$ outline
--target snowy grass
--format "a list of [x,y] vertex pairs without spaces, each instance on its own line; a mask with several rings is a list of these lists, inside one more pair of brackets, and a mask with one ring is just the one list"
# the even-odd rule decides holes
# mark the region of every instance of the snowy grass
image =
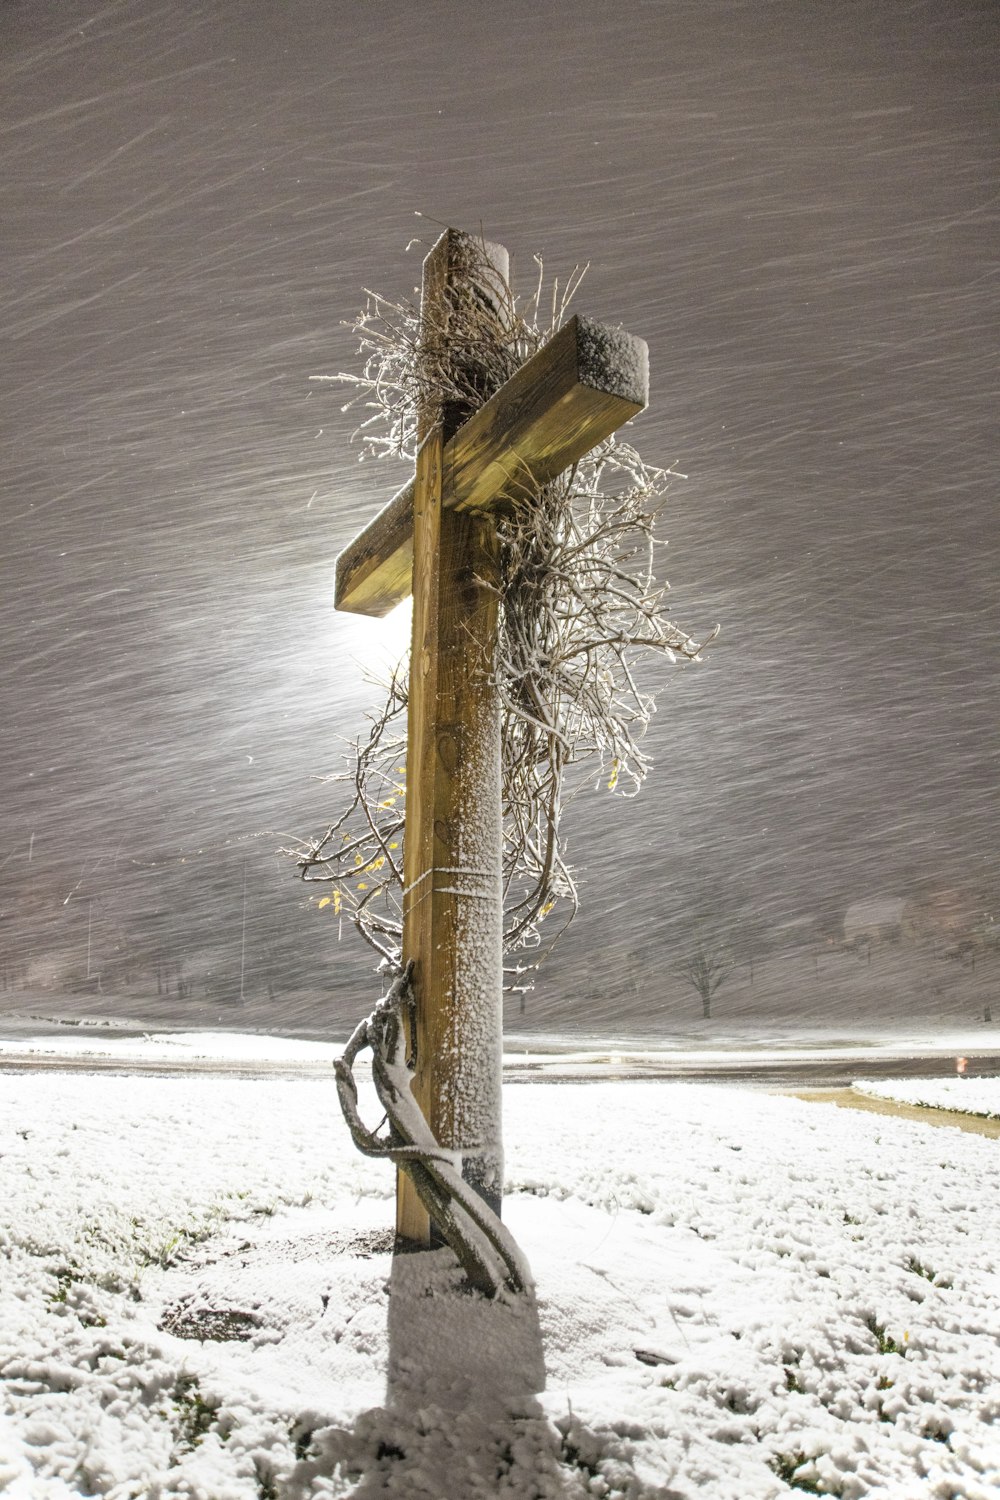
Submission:
[[[852,1064],[870,1060],[875,1052],[887,1065],[895,1057],[955,1058],[958,1054],[1000,1050],[1000,1036],[951,1029],[931,1035],[910,1033],[904,1038],[875,1033],[846,1042],[839,1031],[798,1032],[795,1037],[769,1037],[758,1028],[754,1033],[731,1033],[709,1045],[707,1038],[664,1041],[543,1034],[534,1036],[507,1032],[503,1067],[509,1076],[523,1074],[594,1079],[627,1070],[638,1073],[662,1070],[698,1070],[720,1064],[757,1068],[780,1062]],[[136,1024],[132,1035],[113,1034],[122,1024],[106,1019],[66,1023],[50,1019],[51,1032],[38,1028],[43,1017],[15,1018],[0,1016],[0,1061],[34,1058],[80,1062],[104,1060],[124,1065],[145,1064],[183,1066],[209,1062],[228,1066],[327,1070],[344,1049],[342,1041],[321,1041],[249,1031],[177,1030],[144,1031]]]
[[1000,1118],[1000,1078],[957,1077],[949,1078],[856,1081],[852,1086],[855,1091],[868,1096],[900,1103],[942,1109],[994,1119]]
[[78,1059],[108,1059],[123,1063],[164,1062],[182,1065],[197,1061],[211,1061],[229,1063],[318,1063],[330,1067],[343,1050],[342,1045],[252,1033],[200,1031],[150,1032],[134,1037],[102,1036],[88,1030],[78,1035],[36,1035],[12,1038],[0,1036],[0,1063],[3,1056]]
[[0,1488],[14,1500],[70,1497],[318,1500],[318,1496],[529,1497],[750,1500],[801,1492],[905,1500],[992,1500],[1000,1483],[1000,1158],[994,1141],[948,1129],[726,1088],[669,1083],[521,1084],[507,1091],[508,1221],[529,1253],[538,1301],[496,1306],[459,1290],[447,1255],[391,1258],[392,1174],[352,1152],[330,1084],[318,1080],[150,1079],[41,1073],[0,1076]]

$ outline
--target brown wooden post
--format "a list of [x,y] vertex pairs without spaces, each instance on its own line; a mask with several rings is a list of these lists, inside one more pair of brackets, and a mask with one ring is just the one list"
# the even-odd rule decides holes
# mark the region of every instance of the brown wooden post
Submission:
[[[404,956],[414,960],[413,986],[416,1003],[414,1093],[440,1145],[461,1152],[464,1177],[498,1213],[503,1179],[501,1087],[502,1059],[502,922],[499,704],[491,679],[497,624],[497,594],[486,585],[497,582],[495,525],[488,516],[443,507],[443,449],[459,422],[446,411],[424,413],[418,433],[419,445],[413,503],[413,625],[409,687],[406,816],[404,843]],[[451,229],[434,246],[424,264],[421,308],[426,339],[447,339],[452,281],[460,264],[469,265],[469,241]],[[431,1241],[428,1217],[405,1173],[398,1174],[397,1233],[406,1240],[425,1245]],[[506,251],[486,245],[487,260],[506,281]]]
[[[644,408],[648,394],[648,356],[642,339],[575,315],[472,414],[448,408],[419,413],[417,472],[337,558],[336,607],[381,617],[412,591],[414,602],[409,691],[402,956],[413,960],[415,1076],[412,1089],[440,1145],[462,1154],[463,1176],[497,1212],[500,1208],[503,1173],[501,1117],[502,1019],[502,853],[499,703],[491,679],[497,632],[497,535],[489,511],[508,497],[547,483]],[[505,295],[509,260],[504,249],[448,229],[424,262],[422,305],[423,344],[441,357],[462,358],[461,340],[448,337],[455,284],[467,286],[471,270],[477,296]],[[424,1246],[430,1242],[429,1219],[408,1177],[399,1174],[396,1228],[401,1237]]]

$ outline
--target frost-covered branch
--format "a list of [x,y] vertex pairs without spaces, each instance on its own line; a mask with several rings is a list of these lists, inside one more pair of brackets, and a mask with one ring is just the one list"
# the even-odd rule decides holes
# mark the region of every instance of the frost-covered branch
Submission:
[[405,677],[398,671],[389,676],[384,704],[369,716],[369,737],[350,746],[347,769],[327,778],[332,784],[348,784],[352,790],[343,810],[321,835],[293,851],[303,880],[331,888],[318,904],[340,918],[346,915],[364,940],[389,964],[399,967],[402,939],[402,852],[405,800],[405,722],[407,698]]
[[[649,769],[640,743],[656,704],[635,676],[636,661],[649,652],[671,662],[697,659],[702,646],[667,617],[664,586],[654,581],[654,524],[675,471],[649,467],[630,445],[612,437],[552,484],[537,486],[527,472],[516,475],[496,510],[500,547],[499,585],[499,634],[491,670],[502,713],[502,777],[505,952],[536,948],[543,921],[558,908],[568,922],[577,907],[576,887],[564,853],[561,818],[566,803],[586,784],[633,796]],[[364,362],[361,375],[345,376],[367,414],[357,431],[367,451],[413,459],[419,411],[448,409],[452,419],[466,419],[560,328],[583,271],[546,293],[541,261],[535,294],[522,306],[474,239],[468,240],[440,327],[421,319],[419,308],[371,294],[354,325]],[[351,803],[322,836],[297,854],[303,879],[331,883],[333,895],[320,904],[348,913],[366,940],[394,965],[402,964],[401,861],[405,680],[397,673],[365,743],[359,743],[344,777],[352,787]]]
[[576,891],[562,852],[561,819],[564,804],[578,787],[569,782],[571,767],[586,764],[586,778],[628,795],[638,790],[649,766],[639,744],[655,707],[653,696],[638,688],[632,664],[642,652],[656,652],[671,661],[696,658],[702,647],[663,614],[664,589],[653,580],[653,524],[672,472],[648,467],[628,444],[609,439],[556,482],[513,501],[500,511],[500,630],[495,675],[503,710],[503,776],[508,949],[535,944],[541,923],[559,900],[575,911]]

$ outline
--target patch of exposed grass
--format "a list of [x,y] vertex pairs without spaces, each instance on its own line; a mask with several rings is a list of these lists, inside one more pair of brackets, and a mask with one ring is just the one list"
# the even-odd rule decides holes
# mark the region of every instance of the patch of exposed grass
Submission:
[[775,1455],[767,1464],[778,1478],[794,1490],[817,1495],[823,1493],[818,1487],[817,1482],[808,1476],[799,1475],[799,1470],[810,1462],[802,1452]]
[[881,1354],[897,1354],[905,1357],[905,1345],[897,1343],[895,1339],[887,1333],[884,1325],[878,1322],[874,1314],[869,1314],[862,1320],[873,1336]]

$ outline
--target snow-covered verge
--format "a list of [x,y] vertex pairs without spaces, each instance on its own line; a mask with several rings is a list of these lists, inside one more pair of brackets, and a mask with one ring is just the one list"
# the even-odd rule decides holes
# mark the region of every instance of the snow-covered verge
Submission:
[[988,1500],[1000,1484],[1000,1156],[993,1141],[951,1130],[749,1092],[675,1083],[520,1085],[506,1094],[509,1195],[504,1214],[534,1265],[538,1301],[496,1305],[459,1291],[447,1253],[391,1259],[392,1172],[353,1153],[330,1084],[317,1080],[154,1079],[42,1073],[0,1077],[0,1491],[16,1500],[75,1497],[315,1500],[320,1496],[513,1497],[752,1500],[799,1491],[908,1500]]
[[859,1093],[904,1104],[919,1105],[992,1118],[1000,1118],[1000,1078],[954,1078],[856,1081],[851,1087]]
[[95,1035],[93,1031],[72,1035],[40,1035],[12,1038],[0,1036],[0,1066],[4,1056],[73,1059],[106,1059],[123,1063],[168,1062],[182,1065],[202,1061],[252,1064],[256,1062],[325,1064],[330,1067],[343,1050],[342,1045],[254,1033],[205,1031],[145,1033],[139,1036],[125,1037]]
[[[505,1039],[504,1070],[508,1077],[533,1076],[568,1079],[663,1073],[705,1072],[721,1066],[760,1070],[776,1064],[820,1064],[859,1065],[877,1055],[882,1068],[901,1058],[947,1059],[950,1066],[960,1052],[983,1056],[983,1051],[1000,1052],[1000,1035],[944,1032],[935,1037],[913,1035],[900,1039],[875,1034],[848,1044],[834,1031],[787,1039],[730,1035],[716,1046],[664,1043],[586,1038],[586,1046],[558,1034],[531,1038],[508,1034]],[[244,1031],[151,1031],[115,1036],[113,1021],[80,1023],[81,1029],[34,1030],[18,1017],[18,1035],[4,1035],[4,1017],[0,1016],[0,1061],[57,1060],[75,1064],[106,1062],[124,1066],[193,1067],[210,1062],[230,1068],[301,1072],[328,1069],[343,1050],[343,1043]]]

